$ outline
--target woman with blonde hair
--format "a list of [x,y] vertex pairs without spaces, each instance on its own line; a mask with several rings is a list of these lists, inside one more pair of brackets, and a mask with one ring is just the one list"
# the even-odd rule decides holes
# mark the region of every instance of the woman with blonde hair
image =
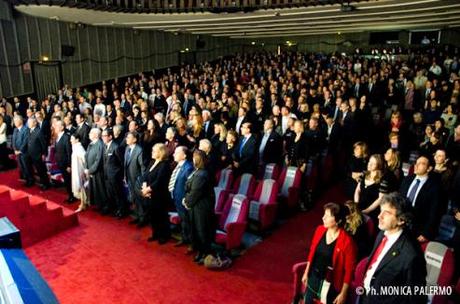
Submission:
[[353,146],[353,154],[351,158],[348,162],[347,169],[347,177],[345,185],[346,194],[348,198],[353,198],[355,190],[357,185],[362,179],[363,173],[366,169],[367,161],[368,163],[368,147],[366,143],[361,141],[357,141]]
[[166,145],[162,143],[156,143],[152,149],[152,162],[149,169],[142,178],[143,181],[141,190],[141,194],[147,205],[147,211],[151,226],[153,231],[152,236],[147,240],[150,242],[157,240],[160,245],[165,244],[170,237],[170,232],[168,212],[168,206],[172,203],[170,194],[168,189],[171,173],[170,165],[168,159],[169,157]]
[[373,154],[369,159],[367,166],[367,171],[365,172],[363,177],[358,185],[357,185],[354,196],[354,201],[358,203],[358,207],[370,216],[373,220],[377,221],[377,217],[379,212],[378,208],[371,210],[367,209],[379,198],[380,183],[383,175],[383,161],[381,155],[377,154]]
[[357,204],[351,200],[345,201],[345,206],[347,207],[348,213],[345,218],[346,220],[344,228],[350,235],[354,240],[357,246],[357,251],[358,261],[365,257],[369,254],[372,247],[372,237],[369,232],[366,226],[366,218],[360,210]]

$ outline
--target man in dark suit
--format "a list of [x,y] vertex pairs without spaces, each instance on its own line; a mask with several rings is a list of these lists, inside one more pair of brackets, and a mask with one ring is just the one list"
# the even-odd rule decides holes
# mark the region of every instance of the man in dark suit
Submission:
[[439,203],[439,186],[437,180],[430,173],[433,167],[432,162],[427,156],[420,156],[417,160],[414,169],[414,174],[406,177],[403,181],[399,192],[404,196],[408,198],[408,202],[414,209],[414,220],[413,231],[419,242],[425,242],[434,238],[437,230],[437,226],[439,222],[438,213]]
[[75,120],[77,125],[76,129],[75,134],[78,134],[81,139],[81,144],[86,150],[89,144],[89,138],[90,126],[86,123],[84,117],[80,114],[75,115]]
[[66,201],[68,203],[72,203],[77,200],[73,195],[71,185],[71,155],[72,153],[70,141],[70,136],[65,132],[64,121],[59,120],[54,123],[54,130],[57,135],[55,146],[55,160],[60,171],[61,171],[64,181],[64,183],[68,197]]
[[187,147],[183,146],[179,146],[175,149],[174,156],[174,160],[177,164],[173,171],[169,182],[168,189],[170,193],[177,211],[181,219],[181,233],[182,239],[175,245],[179,246],[183,244],[190,244],[190,224],[189,217],[187,211],[183,205],[182,201],[185,195],[185,184],[189,175],[193,172],[193,165],[187,158],[188,151]]
[[24,125],[24,121],[22,116],[16,114],[13,119],[15,127],[13,134],[12,143],[12,147],[17,158],[18,163],[20,172],[20,179],[26,180],[29,175],[26,155],[27,153],[27,145],[29,133],[29,129]]
[[124,168],[125,180],[128,186],[129,194],[128,201],[133,204],[135,208],[134,213],[134,220],[129,223],[133,224],[137,224],[140,226],[146,226],[146,213],[145,206],[143,206],[143,200],[139,197],[138,192],[136,187],[137,183],[137,178],[143,175],[145,171],[142,149],[137,143],[138,138],[136,132],[128,132],[125,138],[126,142],[126,146],[124,158]]
[[91,205],[96,205],[99,211],[102,211],[104,202],[106,202],[106,196],[104,178],[103,161],[104,145],[100,139],[101,135],[101,131],[97,128],[93,128],[90,132],[89,137],[91,142],[88,146],[85,157],[86,163],[86,168],[84,171],[89,179],[90,201]]
[[242,135],[239,142],[238,148],[235,150],[233,160],[234,158],[233,166],[235,169],[236,175],[240,175],[244,173],[249,173],[254,174],[255,169],[257,152],[256,147],[257,142],[255,137],[252,133],[252,124],[248,122],[242,124],[241,129],[241,133]]
[[35,113],[35,117],[37,121],[37,126],[40,130],[40,131],[43,135],[45,139],[46,144],[49,145],[51,137],[51,129],[50,125],[49,120],[44,117],[42,113],[38,111],[38,112]]
[[123,189],[123,159],[118,144],[113,141],[113,130],[108,128],[102,131],[102,137],[104,144],[104,152],[103,156],[105,185],[107,200],[102,212],[105,213],[113,212],[114,216],[121,219],[127,215],[128,211],[124,198]]
[[47,190],[50,184],[48,176],[46,167],[44,161],[47,154],[47,145],[44,137],[37,125],[37,121],[35,116],[31,116],[28,121],[29,133],[27,144],[27,162],[29,167],[26,186],[32,186],[34,182],[34,179],[32,167],[35,169],[40,178],[41,188],[43,190]]
[[[416,286],[420,288],[426,286],[426,264],[421,247],[406,228],[410,223],[411,213],[405,197],[395,192],[383,196],[380,204],[379,225],[380,233],[377,237],[374,247],[368,259],[364,276],[364,280],[363,284],[365,292],[360,298],[360,304],[380,303],[378,304],[403,303],[411,304],[418,303],[426,303],[426,296],[420,296],[416,294]],[[405,296],[400,293],[384,296],[378,295],[384,287],[404,287],[410,289],[411,295],[407,292]]]
[[214,123],[212,120],[211,113],[207,110],[203,110],[202,113],[203,122],[203,126],[205,134],[205,138],[210,139],[214,134]]
[[274,131],[274,124],[273,120],[269,118],[265,120],[263,128],[264,130],[261,139],[258,152],[259,160],[259,165],[263,166],[270,163],[275,163],[279,164],[282,160],[282,148],[283,148],[281,135]]

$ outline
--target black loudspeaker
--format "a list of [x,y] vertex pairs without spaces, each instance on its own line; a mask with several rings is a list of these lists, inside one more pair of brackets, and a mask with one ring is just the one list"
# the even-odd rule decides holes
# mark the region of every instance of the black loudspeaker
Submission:
[[9,221],[7,217],[3,217],[1,218],[0,219],[0,248],[22,248],[21,240],[20,235],[20,231]]
[[201,49],[205,48],[206,44],[206,42],[204,40],[198,39],[196,41],[196,47],[197,49]]
[[73,56],[75,51],[75,48],[72,46],[66,45],[62,45],[61,48],[61,53],[63,57],[65,56],[70,57],[68,56]]

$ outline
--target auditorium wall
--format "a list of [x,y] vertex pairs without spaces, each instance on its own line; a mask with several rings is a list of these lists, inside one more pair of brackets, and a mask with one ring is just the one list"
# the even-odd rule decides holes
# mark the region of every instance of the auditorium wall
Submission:
[[[33,61],[39,62],[45,54],[51,62],[58,61],[62,62],[62,70],[63,82],[74,87],[95,83],[104,80],[131,75],[143,71],[147,71],[177,65],[179,58],[179,51],[187,48],[191,51],[196,51],[196,58],[197,62],[216,59],[220,56],[224,56],[241,52],[244,41],[240,40],[218,38],[209,36],[199,36],[205,43],[204,48],[196,50],[196,45],[197,36],[188,34],[175,34],[156,31],[136,31],[128,29],[109,27],[77,26],[73,24],[47,19],[32,17],[15,12],[1,19],[0,30],[0,96],[13,96],[29,94],[33,92],[32,72],[26,62]],[[61,57],[61,45],[70,45],[75,47],[74,57]],[[55,73],[42,73],[40,78],[50,76],[49,83],[56,83],[57,72]],[[6,5],[4,1],[0,0],[0,5]],[[41,83],[48,81],[45,79],[40,79]]]

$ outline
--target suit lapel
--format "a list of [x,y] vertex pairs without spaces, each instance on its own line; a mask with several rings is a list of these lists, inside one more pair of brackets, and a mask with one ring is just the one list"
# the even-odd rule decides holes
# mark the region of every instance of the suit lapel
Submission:
[[393,245],[388,251],[383,258],[379,264],[376,270],[374,275],[376,274],[386,265],[401,254],[401,250],[402,246],[405,241],[404,231],[396,242]]

